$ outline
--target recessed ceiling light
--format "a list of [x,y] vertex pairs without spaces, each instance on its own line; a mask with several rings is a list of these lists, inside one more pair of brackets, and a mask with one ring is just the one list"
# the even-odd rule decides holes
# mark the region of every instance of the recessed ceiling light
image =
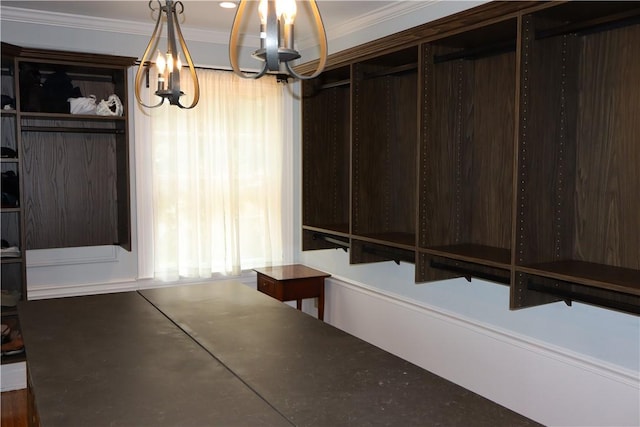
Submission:
[[231,1],[223,1],[219,3],[220,7],[230,9],[232,9],[236,7],[236,3]]

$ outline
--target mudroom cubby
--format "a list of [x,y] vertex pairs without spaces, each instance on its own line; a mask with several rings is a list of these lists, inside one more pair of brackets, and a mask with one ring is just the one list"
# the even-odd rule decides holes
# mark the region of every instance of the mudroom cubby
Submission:
[[640,43],[640,9],[637,2],[602,2],[585,7],[570,3],[526,15],[523,19],[518,178],[516,278],[514,282],[511,303],[514,308],[533,305],[554,295],[559,299],[592,302],[639,314],[640,280],[640,176],[638,169],[640,162],[640,58],[637,48]]
[[[416,223],[415,218],[418,138],[416,125],[418,116],[418,47],[414,46],[354,64],[353,89],[352,160],[352,235],[370,239],[375,243],[410,250],[415,248]],[[367,262],[355,252],[351,252],[351,262]]]
[[[517,23],[515,18],[423,44],[424,89],[422,95],[422,131],[420,152],[419,211],[419,250],[427,255],[420,260],[430,260],[429,254],[470,261],[468,274],[473,274],[473,264],[501,267],[508,271],[511,261],[514,139],[515,119],[516,57]],[[429,261],[426,266],[420,266],[416,281],[426,281],[446,277],[430,269],[438,269],[461,273],[459,268],[449,267],[448,263]]]
[[303,226],[304,230],[303,249],[347,248],[349,244],[350,173],[351,111],[351,66],[347,66],[325,71],[318,78],[304,81],[302,89],[303,117]]

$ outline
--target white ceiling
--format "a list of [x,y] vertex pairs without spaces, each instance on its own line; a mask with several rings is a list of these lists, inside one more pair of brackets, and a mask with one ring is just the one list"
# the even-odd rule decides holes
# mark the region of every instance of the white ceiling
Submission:
[[[149,8],[147,0],[129,0],[125,1],[103,0],[71,1],[10,1],[2,0],[2,8],[7,7],[25,9],[29,12],[38,11],[51,15],[82,17],[88,21],[92,19],[139,23],[145,25],[153,24],[155,20]],[[373,23],[383,15],[409,13],[415,8],[417,1],[410,1],[322,0],[318,0],[318,6],[330,39],[331,30],[351,25],[365,26],[368,16]],[[236,9],[224,9],[219,6],[220,1],[212,0],[182,0],[185,8],[181,25],[183,29],[194,29],[226,34],[230,32]],[[313,38],[310,9],[305,1],[298,1],[298,17],[296,21],[296,33],[298,39]],[[257,10],[254,1],[246,12],[250,15],[245,21],[244,32],[250,33],[257,32]]]

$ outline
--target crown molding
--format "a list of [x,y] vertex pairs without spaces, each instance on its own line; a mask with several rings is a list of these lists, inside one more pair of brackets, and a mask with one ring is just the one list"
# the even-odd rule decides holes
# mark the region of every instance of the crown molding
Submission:
[[[72,29],[79,29],[95,31],[102,31],[148,37],[153,31],[154,23],[111,19],[94,17],[5,6],[0,6],[0,14],[2,21],[42,25]],[[343,38],[389,21],[417,13],[443,0],[426,0],[424,1],[398,1],[337,25],[326,28],[328,40]],[[186,40],[207,43],[226,45],[229,40],[229,34],[225,32],[197,29],[185,27],[182,31]],[[298,40],[302,50],[318,45],[315,35]],[[259,41],[257,36],[243,34],[241,42],[244,46],[257,46]]]
[[[0,6],[0,14],[2,21],[53,26],[71,29],[78,29],[109,32],[139,36],[149,37],[153,31],[155,23],[102,18],[71,14],[34,10],[21,8]],[[226,45],[229,39],[229,34],[225,32],[188,28],[184,27],[182,30],[185,40]],[[249,40],[258,44],[258,37],[244,36],[245,41]]]
[[[423,0],[419,1],[398,1],[352,19],[343,22],[338,25],[326,28],[327,36],[329,40],[334,39],[339,39],[357,33],[361,32],[386,22],[401,18],[407,15],[413,15],[431,7],[444,0]],[[314,37],[309,37],[299,41],[301,50],[310,48],[318,44]]]

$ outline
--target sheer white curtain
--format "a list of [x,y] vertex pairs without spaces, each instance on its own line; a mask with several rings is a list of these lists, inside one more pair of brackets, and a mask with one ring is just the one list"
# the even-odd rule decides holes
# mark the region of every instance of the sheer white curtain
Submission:
[[[136,145],[147,144],[136,149],[137,163],[148,163],[140,169],[147,172],[141,181],[148,205],[139,209],[138,218],[153,218],[153,225],[147,224],[147,235],[140,243],[140,250],[153,266],[153,277],[163,280],[176,280],[180,278],[207,278],[214,273],[237,274],[243,269],[283,262],[283,170],[285,132],[283,124],[283,87],[270,77],[254,80],[241,79],[230,72],[210,70],[198,70],[201,94],[199,103],[192,111],[166,106],[151,110],[135,109]],[[183,91],[192,95],[192,89],[183,83]],[[144,193],[137,203],[145,203]],[[145,240],[153,247],[144,248]]]

